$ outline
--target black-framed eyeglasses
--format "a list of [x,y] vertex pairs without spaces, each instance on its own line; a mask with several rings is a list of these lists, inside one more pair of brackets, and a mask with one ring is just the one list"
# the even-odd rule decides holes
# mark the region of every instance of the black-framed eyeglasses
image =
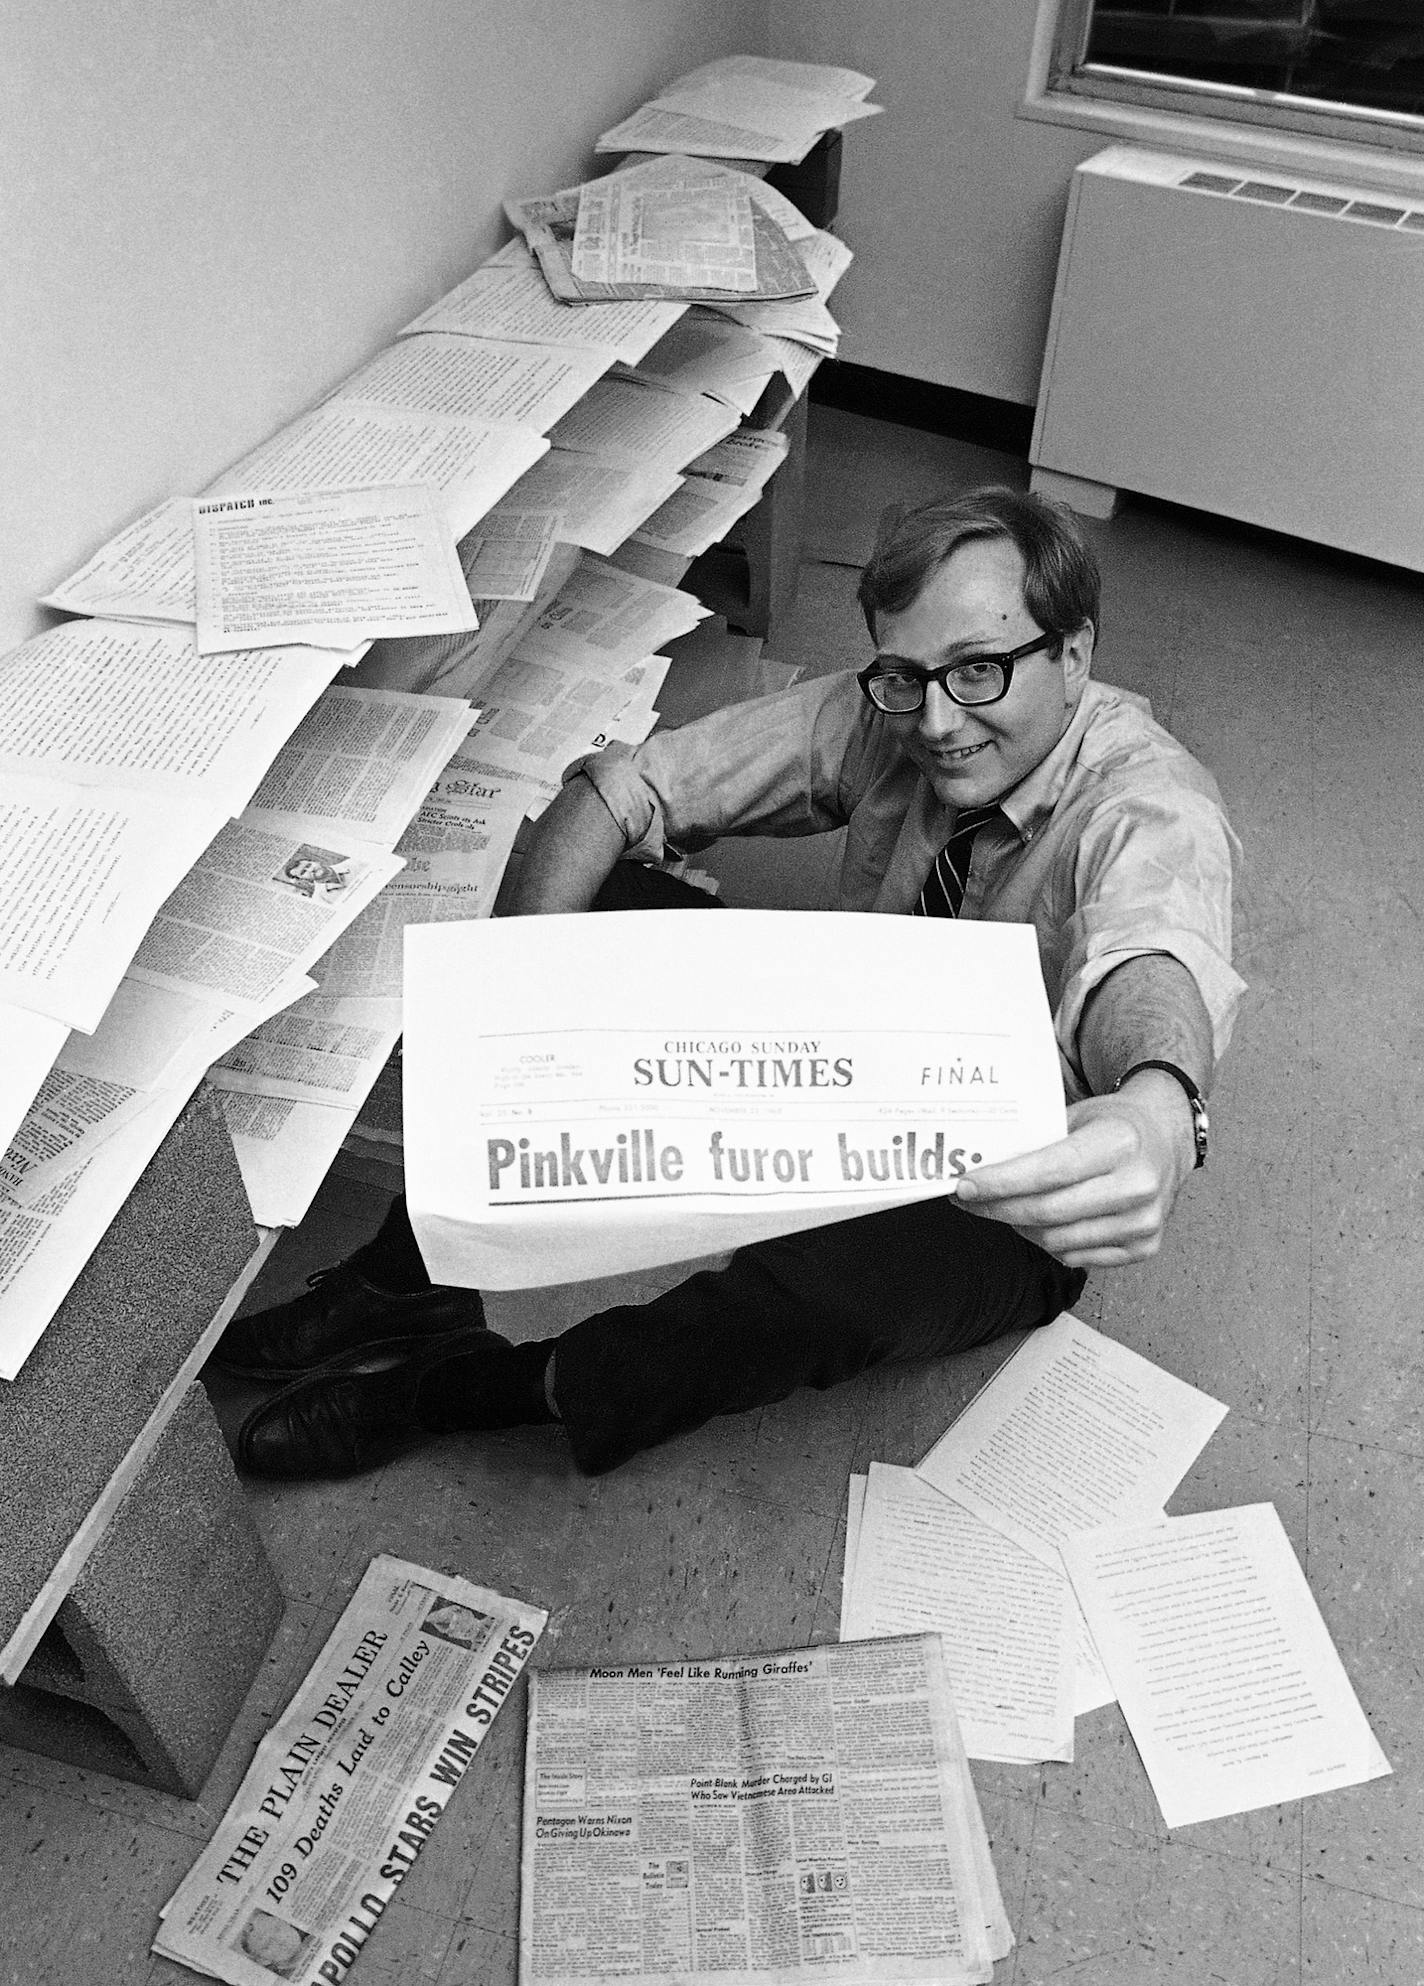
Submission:
[[911,714],[924,708],[928,683],[937,683],[954,703],[967,708],[993,704],[1008,694],[1016,662],[1033,654],[1061,645],[1059,636],[1044,633],[1006,653],[978,655],[933,669],[887,652],[876,656],[856,677],[867,699],[878,709],[889,714]]

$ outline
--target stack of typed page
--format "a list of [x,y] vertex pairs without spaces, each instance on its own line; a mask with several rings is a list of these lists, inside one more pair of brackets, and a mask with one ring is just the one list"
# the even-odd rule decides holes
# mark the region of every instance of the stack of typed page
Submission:
[[1372,1779],[1391,1770],[1368,1727],[1274,1508],[1268,1504],[1169,1519],[1162,1510],[1227,1411],[1216,1401],[1068,1314],[1028,1337],[914,1470],[877,1464],[850,1481],[841,1640],[933,1630],[941,1636],[969,1757],[1017,1764],[1072,1760],[1075,1716],[1117,1700],[1135,1740],[1168,1827],[1181,1826]]
[[162,1912],[154,1952],[233,1986],[269,1986],[274,1978],[304,1986],[328,1986],[346,1976],[430,1836],[497,1714],[521,1675],[546,1622],[545,1610],[393,1558],[375,1558],[294,1698],[262,1740],[242,1784],[207,1847]]
[[[783,435],[744,421],[777,373],[800,392],[836,334],[823,300],[850,255],[750,172],[682,154],[598,183],[609,216],[650,208],[660,248],[676,252],[678,225],[701,255],[707,217],[742,240],[748,213],[758,284],[733,271],[714,310],[656,296],[568,300],[550,284],[574,243],[579,189],[498,251],[330,393],[194,495],[169,497],[124,526],[44,599],[76,617],[3,656],[7,863],[0,902],[0,1377],[13,1378],[206,1070],[212,1069],[259,1224],[299,1221],[401,1031],[399,955],[405,925],[488,916],[521,819],[548,804],[566,764],[614,739],[636,744],[653,727],[668,658],[659,651],[703,622],[707,610],[676,587],[690,563],[755,503],[787,450]],[[841,86],[829,70],[814,83],[818,103]]]
[[717,59],[675,80],[626,120],[602,134],[596,148],[601,152],[687,153],[768,163],[794,163],[803,159],[824,132],[879,113],[883,107],[864,101],[875,84],[872,78],[847,68],[746,55]]
[[728,1658],[536,1672],[531,1677],[524,1794],[519,1953],[520,1986],[597,1986],[604,1980],[663,1986],[699,1979],[779,1986],[815,1979],[841,1986],[960,1986],[986,1981],[1013,1943],[965,1753],[939,1636],[920,1635]]

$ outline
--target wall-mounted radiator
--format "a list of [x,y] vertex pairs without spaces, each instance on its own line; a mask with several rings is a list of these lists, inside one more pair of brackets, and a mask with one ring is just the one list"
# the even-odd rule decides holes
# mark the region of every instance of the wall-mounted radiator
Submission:
[[1035,484],[1105,515],[1118,489],[1143,492],[1424,571],[1424,204],[1278,172],[1256,172],[1129,147],[1114,147],[1084,162],[1073,174],[1031,450]]

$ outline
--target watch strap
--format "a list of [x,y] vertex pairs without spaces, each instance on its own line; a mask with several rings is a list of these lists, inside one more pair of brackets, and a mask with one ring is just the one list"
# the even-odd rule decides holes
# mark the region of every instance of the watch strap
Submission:
[[1173,1077],[1184,1090],[1192,1111],[1195,1154],[1195,1170],[1205,1165],[1208,1147],[1209,1118],[1205,1099],[1191,1076],[1179,1066],[1169,1061],[1155,1058],[1146,1058],[1133,1064],[1116,1079],[1111,1092],[1116,1093],[1132,1075],[1146,1069],[1158,1069]]

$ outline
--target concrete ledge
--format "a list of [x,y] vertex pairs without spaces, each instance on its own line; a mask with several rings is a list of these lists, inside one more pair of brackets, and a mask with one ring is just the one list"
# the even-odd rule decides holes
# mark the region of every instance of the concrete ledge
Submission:
[[[281,1597],[204,1390],[184,1379],[199,1355],[199,1344],[256,1258],[259,1239],[217,1101],[204,1087],[191,1100],[108,1231],[17,1380],[0,1390],[0,1492],[7,1506],[7,1546],[0,1558],[0,1640],[27,1646],[18,1629],[29,1613],[38,1641],[12,1687],[0,1688],[0,1738],[189,1797],[198,1794],[280,1620]],[[83,1526],[87,1549],[73,1548]],[[34,1612],[47,1588],[46,1613]]]
[[7,1642],[80,1524],[94,1506],[195,1342],[252,1256],[259,1240],[231,1144],[213,1094],[203,1086],[189,1103],[140,1179],[15,1381],[0,1387],[0,1493],[6,1512],[6,1549],[0,1556],[0,1644]]

